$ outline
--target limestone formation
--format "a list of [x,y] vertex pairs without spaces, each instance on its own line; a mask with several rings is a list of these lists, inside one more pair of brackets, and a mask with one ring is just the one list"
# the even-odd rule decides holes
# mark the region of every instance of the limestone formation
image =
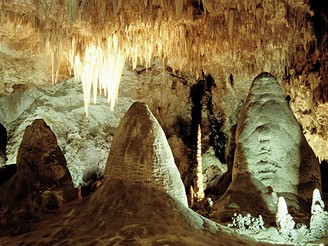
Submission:
[[292,217],[288,212],[287,204],[286,203],[284,197],[279,197],[277,205],[276,222],[278,230],[280,235],[286,239],[290,238],[291,239],[292,239],[295,233],[294,229],[295,223]]
[[[275,203],[276,197],[275,192],[279,194],[283,192],[295,195],[310,203],[313,189],[321,187],[320,167],[317,159],[307,142],[297,121],[288,105],[280,86],[276,79],[270,73],[262,73],[254,79],[248,95],[243,106],[238,123],[236,131],[236,146],[232,171],[232,181],[226,193],[217,203],[214,207],[223,209],[239,209],[257,215],[258,211],[250,204],[246,204],[236,195],[242,191],[244,198],[251,199],[256,199],[257,207],[259,203],[263,209],[262,213],[275,214]],[[293,198],[296,203],[298,199]],[[296,211],[300,207],[295,207]]]
[[313,213],[324,211],[325,206],[324,202],[321,198],[321,195],[319,190],[318,189],[314,189],[313,193],[311,209],[311,214],[315,214]]
[[232,178],[232,173],[234,156],[236,145],[235,139],[236,129],[237,125],[233,125],[230,130],[229,132],[229,136],[225,151],[225,156],[227,167],[227,172],[225,172],[217,183],[215,187],[214,192],[221,196],[225,193],[231,182]]
[[328,212],[324,210],[325,205],[321,197],[320,191],[316,188],[313,192],[312,204],[311,209],[311,214],[309,236],[313,238],[315,240],[323,238],[328,236]]
[[17,234],[27,232],[34,222],[38,221],[43,212],[56,210],[62,203],[73,200],[76,196],[71,177],[66,165],[66,160],[57,143],[55,135],[42,119],[37,119],[29,126],[25,130],[24,136],[18,152],[17,161],[17,173],[8,181],[0,187],[0,212],[1,216],[0,231],[0,235],[7,234]]
[[144,103],[135,102],[130,108],[122,120],[115,133],[106,166],[105,175],[108,179],[119,179],[128,181],[139,182],[151,187],[155,187],[166,192],[173,197],[180,201],[187,206],[187,200],[184,187],[178,170],[175,164],[173,156],[163,131],[156,119]]
[[233,170],[233,181],[235,181],[239,173],[248,173],[254,177],[266,186],[271,186],[275,192],[290,192],[310,201],[313,189],[321,187],[320,167],[317,159],[307,142],[297,121],[287,103],[278,82],[271,74],[265,73],[261,73],[254,80],[242,110],[239,120],[236,132],[236,147]]
[[31,173],[35,173],[49,178],[52,180],[57,182],[59,180],[66,182],[62,184],[69,184],[72,182],[66,165],[66,161],[64,156],[57,143],[57,140],[54,134],[51,130],[42,119],[37,119],[29,126],[25,130],[22,142],[18,151],[17,162],[17,171],[21,173],[26,173],[27,176]]

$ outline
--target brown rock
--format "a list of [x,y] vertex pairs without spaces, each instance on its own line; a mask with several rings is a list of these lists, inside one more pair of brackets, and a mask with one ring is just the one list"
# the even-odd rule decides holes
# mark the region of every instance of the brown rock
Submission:
[[18,172],[37,173],[48,177],[54,180],[58,180],[64,177],[68,170],[66,166],[66,161],[64,156],[57,143],[57,140],[54,134],[51,130],[42,119],[37,119],[29,126],[25,130],[22,142],[18,151],[17,160],[17,168]]
[[41,218],[43,213],[55,210],[63,203],[76,198],[76,193],[74,189],[72,179],[66,164],[66,160],[57,143],[55,135],[42,119],[38,119],[25,129],[23,139],[18,152],[17,161],[17,174],[0,187],[0,212],[1,216],[0,231],[0,235],[24,233],[30,229],[33,224]]

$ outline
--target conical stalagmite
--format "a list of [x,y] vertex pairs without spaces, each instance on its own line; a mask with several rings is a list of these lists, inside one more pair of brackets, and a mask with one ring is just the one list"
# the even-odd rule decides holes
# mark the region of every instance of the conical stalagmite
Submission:
[[185,193],[185,189],[178,170],[175,164],[173,156],[165,135],[159,124],[145,103],[136,102],[130,108],[122,120],[115,133],[107,162],[107,166],[105,171],[105,175],[109,180],[114,179],[120,179],[124,181],[140,182],[149,187],[155,187],[167,193],[187,206],[187,198]]
[[[234,209],[246,211],[255,215],[260,214],[265,214],[271,218],[276,209],[275,205],[277,198],[277,193],[288,193],[296,212],[300,211],[304,204],[300,202],[301,198],[310,204],[313,189],[321,187],[320,167],[317,158],[305,138],[301,128],[287,102],[280,86],[275,77],[268,73],[262,73],[254,79],[240,115],[236,131],[236,145],[232,173],[232,181],[223,197],[214,204],[216,216],[226,210],[233,211]],[[253,200],[257,204],[256,208],[248,201]]]
[[308,201],[311,201],[313,189],[321,187],[320,167],[317,159],[313,151],[307,142],[301,128],[287,102],[280,86],[276,79],[270,73],[260,73],[254,80],[241,112],[236,132],[236,146],[233,170],[233,181],[235,181],[239,174],[248,173],[266,186],[271,186],[275,192],[288,192],[299,196]]
[[37,119],[29,126],[25,130],[22,142],[19,148],[17,159],[17,173],[0,187],[0,235],[25,233],[42,217],[43,213],[48,212],[52,213],[64,203],[72,200],[77,197],[69,171],[67,167],[66,160],[62,152],[57,143],[56,137],[48,125],[41,119]]

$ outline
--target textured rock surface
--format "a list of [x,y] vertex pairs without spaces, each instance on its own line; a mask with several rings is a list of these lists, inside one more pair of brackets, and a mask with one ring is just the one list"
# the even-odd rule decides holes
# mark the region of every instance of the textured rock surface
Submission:
[[1,241],[4,245],[13,246],[21,244],[22,242],[37,245],[54,245],[58,244],[77,245],[179,245],[198,245],[203,246],[216,244],[214,245],[257,245],[257,243],[249,241],[250,239],[240,235],[199,215],[164,192],[156,188],[152,188],[141,183],[119,180],[112,180],[106,179],[97,191],[88,199],[79,200],[74,202],[62,212],[60,216],[55,215],[40,223],[32,232],[15,237],[1,237]]
[[76,194],[71,177],[66,165],[66,161],[64,156],[57,144],[57,140],[50,128],[43,120],[39,119],[33,122],[32,125],[26,128],[22,142],[20,146],[17,161],[17,174],[0,187],[0,191],[1,235],[8,234],[19,234],[28,231],[33,224],[40,219],[43,212],[52,211],[56,209],[62,204],[76,198]]
[[64,154],[73,179],[74,186],[76,187],[80,184],[84,185],[89,181],[89,177],[93,175],[103,175],[108,151],[110,147],[112,137],[121,119],[133,101],[129,98],[121,97],[116,104],[115,111],[111,111],[105,98],[98,96],[98,103],[90,105],[90,113],[88,118],[85,117],[82,88],[72,79],[53,86],[41,88],[33,88],[22,93],[14,93],[7,97],[0,97],[0,118],[8,130],[7,164],[16,163],[16,158],[25,128],[38,118],[42,118],[51,128],[57,137],[58,143]]
[[[241,113],[236,131],[236,146],[232,174],[232,182],[224,195],[214,206],[216,211],[214,217],[226,209],[231,210],[242,210],[257,214],[262,213],[269,216],[274,212],[275,208],[276,196],[275,192],[288,193],[295,194],[310,203],[313,189],[321,187],[320,166],[312,150],[306,140],[297,121],[287,103],[281,89],[279,84],[273,76],[267,73],[262,73],[255,78],[252,85],[248,96],[245,102]],[[250,199],[256,199],[261,210],[255,209],[245,202]],[[296,210],[300,209],[300,205],[294,205]],[[298,203],[297,198],[291,198],[295,203]],[[237,197],[243,193],[243,198]]]
[[215,156],[214,152],[212,148],[210,148],[207,152],[202,155],[203,171],[204,186],[204,190],[208,189],[208,191],[213,190],[213,189],[219,181],[223,174],[227,172],[227,165],[221,163]]
[[218,245],[242,245],[250,241],[242,236],[235,235],[233,231],[223,227],[199,215],[187,207],[180,191],[184,192],[181,180],[163,132],[156,120],[152,115],[145,104],[137,102],[132,105],[116,131],[108,159],[104,181],[97,191],[89,198],[72,202],[65,210],[61,211],[60,216],[50,216],[36,227],[34,231],[15,237],[2,237],[0,241],[6,245],[15,245],[25,242],[42,245],[47,244],[59,244],[78,245],[82,244],[119,245],[210,245],[214,242]]
[[28,126],[25,130],[22,142],[18,151],[17,162],[17,171],[22,174],[25,173],[27,176],[34,173],[46,177],[55,182],[58,182],[72,191],[72,181],[71,176],[67,168],[66,160],[62,152],[57,143],[56,137],[48,125],[46,125],[45,121],[41,119],[37,119],[33,121],[32,125]]
[[248,173],[258,180],[267,187],[271,186],[275,192],[290,192],[310,201],[314,189],[321,186],[320,166],[311,148],[308,144],[297,121],[287,103],[283,94],[280,86],[274,77],[267,73],[262,73],[254,79],[240,116],[236,132],[236,146],[233,170],[233,183],[240,173]]
[[188,206],[184,187],[180,177],[180,174],[175,164],[172,153],[163,131],[156,119],[144,103],[135,102],[126,113],[115,133],[107,162],[107,166],[105,172],[105,176],[109,179],[119,179],[125,181],[130,181],[138,182],[150,187],[155,187],[167,193],[187,206]]

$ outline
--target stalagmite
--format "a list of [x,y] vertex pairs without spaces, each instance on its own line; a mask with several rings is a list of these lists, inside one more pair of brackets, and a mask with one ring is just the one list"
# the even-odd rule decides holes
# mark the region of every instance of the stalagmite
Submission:
[[163,191],[187,207],[188,204],[184,186],[180,177],[180,174],[175,164],[171,150],[163,131],[156,119],[144,103],[135,102],[130,108],[122,120],[119,126],[116,130],[111,147],[107,162],[105,173],[105,177],[111,180],[120,180],[139,183],[143,185]]
[[318,189],[314,189],[313,193],[311,209],[311,213],[314,214],[315,212],[319,212],[324,210],[325,205],[322,199],[321,198],[320,191]]
[[276,222],[279,233],[284,237],[288,237],[287,238],[293,235],[294,233],[294,229],[295,223],[292,217],[288,212],[287,204],[286,203],[284,197],[279,197],[277,205]]
[[323,200],[321,198],[320,191],[316,188],[313,192],[313,194],[311,210],[310,227],[309,234],[315,240],[323,238],[328,236],[328,212],[324,210],[325,205]]
[[203,176],[202,156],[202,147],[201,138],[202,134],[201,133],[201,129],[200,125],[198,125],[197,144],[197,151],[196,155],[197,165],[197,174],[195,178],[195,191],[197,196],[197,200],[200,201],[205,197],[204,189]]

